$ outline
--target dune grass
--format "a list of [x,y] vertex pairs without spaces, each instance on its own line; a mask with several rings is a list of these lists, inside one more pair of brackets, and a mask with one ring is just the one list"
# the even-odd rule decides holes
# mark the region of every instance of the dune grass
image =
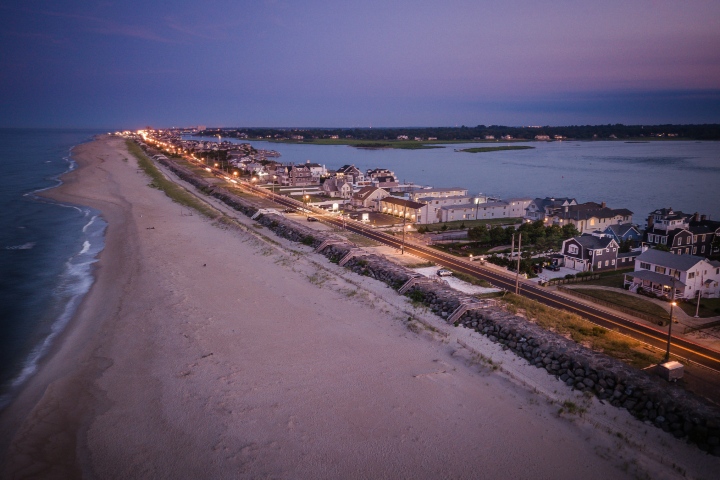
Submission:
[[139,167],[152,179],[149,186],[161,190],[171,199],[175,202],[183,206],[190,208],[207,217],[215,220],[219,215],[216,211],[180,186],[172,182],[165,177],[136,143],[130,140],[126,140],[127,150],[137,159]]
[[509,310],[514,313],[524,310],[526,316],[543,329],[556,332],[590,348],[604,353],[637,368],[644,368],[650,365],[658,363],[662,357],[662,353],[647,350],[642,343],[633,339],[594,324],[578,315],[543,305],[536,301],[512,294],[508,294],[503,298]]

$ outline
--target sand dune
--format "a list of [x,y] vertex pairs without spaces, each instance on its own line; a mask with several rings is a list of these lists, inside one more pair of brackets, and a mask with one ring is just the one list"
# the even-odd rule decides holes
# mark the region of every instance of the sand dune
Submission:
[[[718,461],[593,400],[577,398],[552,378],[541,376],[472,333],[443,326],[440,321],[416,310],[384,285],[350,274],[314,255],[306,246],[265,243],[252,232],[220,225],[198,215],[187,216],[160,191],[152,189],[119,138],[103,137],[74,151],[81,168],[67,176],[65,185],[51,193],[55,198],[97,207],[108,222],[107,243],[97,266],[97,280],[74,321],[41,370],[2,417],[5,477],[196,478],[635,478],[646,474],[657,479],[679,474],[660,460],[671,452],[689,473],[709,478]],[[558,414],[559,405],[548,398],[572,398],[589,410],[584,416]],[[456,342],[461,341],[502,365],[500,371]],[[407,317],[437,323],[437,333]],[[532,391],[516,379],[538,387],[545,395]]]

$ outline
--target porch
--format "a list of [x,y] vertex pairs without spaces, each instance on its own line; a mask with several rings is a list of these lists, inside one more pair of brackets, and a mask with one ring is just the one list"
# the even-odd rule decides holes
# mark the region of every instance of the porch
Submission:
[[643,290],[651,292],[659,296],[664,296],[668,298],[673,298],[673,288],[675,289],[674,298],[684,298],[686,284],[675,278],[670,276],[647,270],[641,270],[624,274],[624,285],[629,287],[629,291],[636,293],[640,286]]

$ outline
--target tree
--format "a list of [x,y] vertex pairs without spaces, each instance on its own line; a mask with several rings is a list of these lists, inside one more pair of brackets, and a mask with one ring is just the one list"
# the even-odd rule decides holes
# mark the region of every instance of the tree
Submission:
[[490,237],[488,229],[484,225],[480,225],[480,226],[468,229],[468,239],[476,241],[481,244],[486,244],[490,243]]
[[505,230],[500,226],[496,225],[489,230],[490,245],[494,246],[501,245],[505,243],[506,238],[506,234]]
[[632,251],[633,241],[630,237],[626,239],[620,242],[619,249],[619,253],[626,253]]
[[571,224],[567,224],[562,227],[563,235],[563,239],[568,239],[579,235],[580,233],[575,226],[576,225]]

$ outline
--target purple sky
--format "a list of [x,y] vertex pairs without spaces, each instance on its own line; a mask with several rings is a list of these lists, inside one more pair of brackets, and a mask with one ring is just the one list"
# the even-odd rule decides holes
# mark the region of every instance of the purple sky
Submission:
[[720,123],[720,0],[487,1],[193,1],[26,1],[0,4],[4,25],[0,34],[0,126],[73,127],[207,126],[414,126],[498,124],[511,125],[556,125],[613,123]]

